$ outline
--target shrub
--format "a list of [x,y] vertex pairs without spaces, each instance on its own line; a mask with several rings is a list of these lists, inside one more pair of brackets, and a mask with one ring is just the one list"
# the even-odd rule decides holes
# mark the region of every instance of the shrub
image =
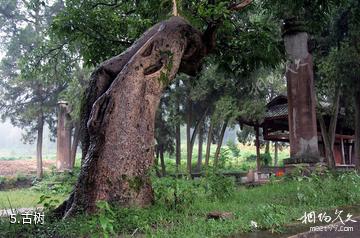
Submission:
[[227,177],[213,173],[209,175],[208,175],[205,180],[205,190],[210,200],[223,200],[225,199],[233,196],[235,191],[235,182],[233,177]]
[[227,143],[227,145],[231,152],[233,157],[239,157],[240,153],[240,149],[238,148],[237,143],[236,145],[233,141],[229,140]]
[[163,178],[159,179],[155,179],[153,182],[153,186],[155,195],[156,202],[163,204],[169,209],[182,210],[188,206],[191,205],[197,195],[198,189],[195,185],[196,181],[189,181],[185,179],[169,178]]

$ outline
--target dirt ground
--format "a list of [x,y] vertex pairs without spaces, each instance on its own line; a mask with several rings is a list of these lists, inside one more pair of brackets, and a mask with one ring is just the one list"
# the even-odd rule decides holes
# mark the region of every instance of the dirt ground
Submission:
[[[36,159],[25,159],[23,160],[0,160],[0,176],[12,176],[18,174],[16,173],[25,174],[36,174]],[[46,170],[50,170],[51,167],[56,165],[55,162],[57,161],[53,160],[43,160],[43,169]]]

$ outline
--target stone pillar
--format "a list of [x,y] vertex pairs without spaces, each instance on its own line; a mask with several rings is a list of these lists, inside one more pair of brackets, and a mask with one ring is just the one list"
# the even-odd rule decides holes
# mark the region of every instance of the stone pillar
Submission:
[[57,136],[57,155],[56,166],[58,171],[62,172],[66,170],[72,170],[71,155],[71,121],[69,113],[69,107],[67,102],[63,101],[58,101],[58,113]]
[[[287,66],[286,74],[288,98],[288,112],[290,140],[290,154],[294,163],[309,162],[308,159],[313,160],[319,160],[319,158],[316,113],[316,102],[314,88],[313,63],[311,54],[308,51],[308,34],[305,32],[291,32],[284,35],[285,49],[290,62]],[[314,163],[319,161],[310,161]]]

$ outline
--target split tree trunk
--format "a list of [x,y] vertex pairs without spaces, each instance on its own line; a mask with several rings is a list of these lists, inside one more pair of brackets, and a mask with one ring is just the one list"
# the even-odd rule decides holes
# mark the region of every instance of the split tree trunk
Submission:
[[77,184],[69,199],[56,209],[55,213],[66,218],[80,212],[92,212],[96,210],[96,201],[103,200],[123,206],[147,206],[153,202],[153,193],[148,174],[153,163],[154,151],[154,129],[155,115],[163,89],[174,77],[178,70],[185,73],[194,75],[198,71],[202,59],[208,52],[205,36],[180,17],[173,17],[168,20],[158,24],[149,30],[130,48],[124,53],[105,62],[93,73],[83,106],[81,118],[83,155],[82,168]]
[[43,175],[42,155],[43,136],[44,118],[42,113],[41,111],[39,118],[38,117],[37,130],[37,145],[36,149],[37,167],[37,179],[42,179]]

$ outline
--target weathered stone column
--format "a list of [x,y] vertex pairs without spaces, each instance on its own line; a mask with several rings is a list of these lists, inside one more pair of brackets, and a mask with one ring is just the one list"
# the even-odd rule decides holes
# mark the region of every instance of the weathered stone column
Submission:
[[286,52],[291,63],[287,65],[286,76],[287,81],[289,126],[290,140],[290,153],[293,163],[305,162],[309,162],[308,159],[313,160],[317,160],[319,157],[317,130],[316,113],[315,109],[316,103],[313,78],[313,63],[311,54],[308,51],[308,35],[306,32],[290,31],[283,35]]
[[65,101],[59,101],[58,104],[58,113],[57,136],[57,155],[56,166],[58,171],[72,170],[71,155],[71,126],[68,103]]

